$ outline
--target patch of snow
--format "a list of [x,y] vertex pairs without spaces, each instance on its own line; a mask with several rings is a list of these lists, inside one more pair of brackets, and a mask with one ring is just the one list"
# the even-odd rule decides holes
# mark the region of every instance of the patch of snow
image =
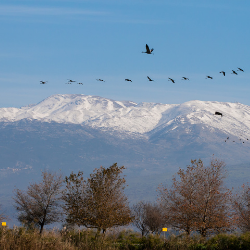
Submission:
[[[37,120],[46,122],[69,123],[87,125],[92,127],[125,132],[145,134],[151,131],[157,131],[164,128],[167,131],[173,130],[180,126],[186,126],[186,133],[190,133],[190,126],[199,124],[211,130],[218,129],[227,134],[232,134],[239,137],[241,136],[250,137],[250,107],[239,103],[228,103],[204,101],[195,100],[179,104],[141,103],[137,104],[129,101],[117,101],[96,96],[80,95],[54,95],[49,97],[37,104],[19,108],[0,108],[0,122],[12,122],[24,119]],[[216,111],[222,112],[223,116],[214,115]]]

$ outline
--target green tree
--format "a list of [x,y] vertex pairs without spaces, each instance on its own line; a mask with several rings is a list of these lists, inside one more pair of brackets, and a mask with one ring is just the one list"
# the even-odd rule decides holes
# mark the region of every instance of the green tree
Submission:
[[[124,166],[119,167],[116,163],[108,168],[100,167],[99,169],[95,169],[93,174],[85,181],[80,177],[82,177],[80,172],[77,176],[72,173],[70,177],[66,179],[67,184],[67,188],[65,192],[66,198],[67,196],[65,209],[68,216],[68,221],[91,228],[97,228],[98,233],[102,230],[104,234],[107,228],[125,225],[129,224],[131,222],[130,209],[127,200],[127,198],[124,193],[125,183],[125,179],[121,176]],[[75,211],[76,215],[72,215]]]
[[14,195],[15,207],[19,213],[18,220],[23,223],[27,225],[34,225],[40,228],[40,234],[42,233],[44,225],[50,224],[56,222],[60,219],[62,215],[61,204],[62,199],[61,196],[61,190],[63,183],[63,179],[61,174],[54,173],[46,171],[42,173],[43,180],[39,184],[35,183],[28,186],[27,191],[22,191],[18,189],[14,190]]
[[78,174],[71,173],[69,177],[65,177],[66,187],[66,188],[63,192],[63,198],[65,202],[64,209],[66,211],[67,219],[66,217],[66,222],[70,225],[76,224],[79,226],[83,225],[82,224],[82,218],[80,215],[82,212],[85,206],[85,196],[86,182],[83,178],[83,172],[79,171]]

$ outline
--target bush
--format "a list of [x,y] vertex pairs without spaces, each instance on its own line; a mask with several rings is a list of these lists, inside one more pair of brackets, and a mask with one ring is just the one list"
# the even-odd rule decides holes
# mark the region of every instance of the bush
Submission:
[[250,233],[245,233],[239,236],[238,236],[234,234],[229,234],[231,235],[225,234],[220,234],[213,237],[207,241],[208,250],[209,249],[213,250],[218,249],[222,249],[237,250],[250,249]]
[[47,249],[54,250],[71,250],[75,249],[68,241],[64,242],[61,239],[54,231],[45,232],[41,237],[38,230],[27,230],[26,228],[20,227],[21,228],[16,227],[13,229],[5,229],[1,228],[0,231],[0,249],[11,250],[15,249],[22,250],[34,250],[32,249],[43,250]]

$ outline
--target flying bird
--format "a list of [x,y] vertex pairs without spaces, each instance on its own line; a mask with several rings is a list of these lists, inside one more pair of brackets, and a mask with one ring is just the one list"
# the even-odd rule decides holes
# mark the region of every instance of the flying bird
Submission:
[[152,48],[153,49],[149,49],[149,47],[146,43],[146,52],[141,52],[143,53],[152,54],[152,53],[154,49]]
[[224,71],[222,71],[218,73],[222,73],[225,77],[225,72]]
[[220,112],[216,111],[214,115],[220,115],[222,118],[223,114]]
[[171,78],[167,78],[170,79],[167,81],[172,81],[174,83],[176,82]]
[[82,85],[84,84],[80,82],[77,84]]
[[133,81],[129,79],[125,79],[125,81],[129,81],[131,82]]
[[152,80],[148,75],[147,77],[149,81],[155,81],[153,80]]
[[231,74],[239,75],[238,74],[236,71],[232,70],[233,74],[232,72]]
[[244,72],[244,70],[240,68],[238,68],[238,71],[240,71]]
[[186,77],[182,77],[182,80],[188,80],[190,79]]
[[97,79],[95,80],[105,82],[103,79]]
[[64,84],[70,84],[74,82],[77,82],[75,81],[70,79],[66,79],[68,80],[68,82]]
[[210,76],[206,76],[206,79],[212,79],[214,78]]
[[46,84],[48,82],[46,81],[40,81],[40,84]]

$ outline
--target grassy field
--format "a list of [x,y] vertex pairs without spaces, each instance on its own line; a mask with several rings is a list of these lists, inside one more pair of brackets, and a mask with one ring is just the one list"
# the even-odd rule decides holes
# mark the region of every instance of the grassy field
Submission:
[[235,250],[250,249],[250,233],[240,234],[219,234],[206,239],[196,236],[188,237],[184,234],[178,235],[169,235],[165,240],[163,236],[151,235],[142,238],[139,233],[137,233],[131,230],[111,230],[105,235],[96,235],[95,231],[89,229],[79,230],[46,230],[41,237],[37,230],[28,230],[23,227],[15,227],[12,229],[4,228],[0,228],[0,249],[9,250],[46,250],[44,249],[53,250],[111,250],[115,249],[124,250],[156,250],[160,249],[173,250],[220,250],[228,249],[229,250]]

